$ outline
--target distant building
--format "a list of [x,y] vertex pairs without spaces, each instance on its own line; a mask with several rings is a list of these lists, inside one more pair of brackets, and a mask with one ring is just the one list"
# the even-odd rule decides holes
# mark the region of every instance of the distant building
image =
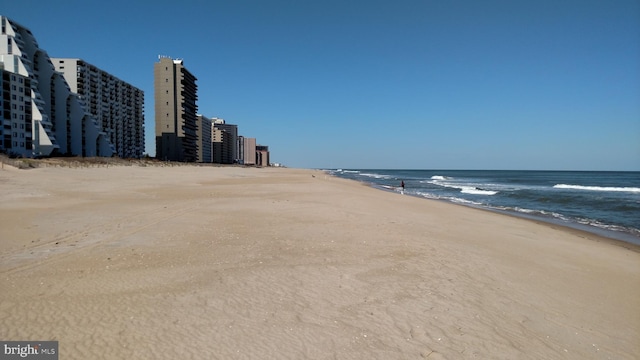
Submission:
[[225,154],[221,159],[221,163],[232,164],[238,162],[239,157],[237,144],[238,132],[238,126],[233,124],[227,124],[224,119],[217,118],[213,118],[212,121],[214,128],[222,131],[226,133],[225,138],[228,138],[229,143],[228,145],[229,147]]
[[259,166],[269,166],[270,162],[269,161],[269,150],[268,146],[260,145],[256,145],[256,165]]
[[230,133],[214,126],[212,128],[212,144],[213,162],[221,164],[233,164],[232,149],[233,149],[232,142],[232,137]]
[[237,139],[236,144],[238,151],[238,163],[240,164],[244,164],[244,136],[239,135]]
[[212,120],[202,115],[197,115],[198,120],[197,123],[198,149],[198,162],[205,163],[209,163],[213,162],[212,153]]
[[106,72],[80,59],[70,58],[51,58],[52,62],[58,72],[62,73],[72,92],[76,93],[88,111],[96,120],[98,125],[115,148],[117,156],[124,158],[140,158],[144,155],[145,147],[144,124],[144,92],[130,84],[121,80]]
[[[4,84],[4,72],[15,74],[16,84],[9,83],[10,90],[3,89],[3,96],[10,96],[10,112],[2,111],[3,136],[8,135],[3,131],[13,126],[13,117],[21,115],[19,106],[24,106],[24,130],[20,132],[11,130],[10,137],[2,137],[2,148],[8,151],[6,140],[11,144],[10,151],[23,156],[77,155],[84,156],[114,156],[115,148],[107,135],[101,128],[97,119],[88,110],[84,100],[71,91],[64,77],[57,71],[47,53],[39,47],[35,38],[29,29],[4,16],[0,16],[0,62],[4,68],[3,79]],[[30,115],[31,127],[26,124]],[[14,79],[9,74],[9,82]],[[21,87],[24,93],[19,95]],[[15,94],[17,102],[13,103]],[[20,79],[24,81],[20,87]],[[19,108],[13,109],[14,104]],[[24,141],[20,140],[24,134]],[[30,91],[30,96],[25,95]]]
[[244,165],[256,165],[256,139],[254,138],[246,138],[245,136],[244,141]]
[[197,161],[198,157],[197,132],[197,92],[196,77],[185,68],[182,60],[173,60],[167,57],[160,57],[158,62],[154,64],[155,119],[156,147],[156,158],[163,160],[193,162]]

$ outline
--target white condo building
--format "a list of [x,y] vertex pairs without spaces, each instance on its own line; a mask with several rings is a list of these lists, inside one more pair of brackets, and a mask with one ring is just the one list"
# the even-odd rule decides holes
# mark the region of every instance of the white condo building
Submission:
[[141,158],[144,154],[145,149],[144,128],[144,95],[143,91],[80,59],[72,58],[51,58],[52,62],[58,72],[62,73],[70,88],[85,103],[90,114],[97,120],[98,124],[115,148],[117,156],[124,158]]
[[[86,156],[113,156],[117,151],[107,135],[102,129],[97,119],[89,111],[84,99],[73,93],[61,73],[57,72],[51,60],[45,51],[39,47],[37,42],[30,30],[4,16],[0,16],[0,62],[5,72],[9,73],[9,82],[14,81],[10,74],[15,74],[17,82],[15,92],[12,87],[7,91],[3,91],[3,96],[8,92],[10,97],[16,96],[18,109],[13,109],[13,101],[8,111],[2,111],[3,139],[0,150],[8,151],[25,157],[38,156],[48,156],[54,154],[64,154]],[[24,115],[24,121],[28,121],[25,117],[30,116],[31,128],[24,124],[23,132],[9,131],[11,146],[7,147],[5,130],[13,129],[14,113],[19,121],[19,115]],[[25,88],[28,80],[30,98],[22,94],[23,106],[30,107],[30,111],[19,112],[20,100],[19,87],[21,77]],[[18,140],[13,139],[14,134],[18,135]],[[24,136],[25,142],[19,141]]]
[[0,87],[0,111],[2,111],[2,122],[0,125],[0,149],[15,155],[20,155],[27,149],[32,149],[33,143],[30,78],[7,71],[3,69],[3,63],[0,63],[0,71],[2,75]]

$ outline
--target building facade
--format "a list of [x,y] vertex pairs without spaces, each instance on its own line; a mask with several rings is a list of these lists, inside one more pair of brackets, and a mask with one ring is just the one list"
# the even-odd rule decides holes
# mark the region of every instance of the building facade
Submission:
[[145,148],[144,125],[144,95],[143,91],[80,59],[68,58],[51,58],[52,62],[58,72],[63,75],[70,88],[86,105],[88,112],[96,119],[98,124],[109,140],[115,147],[116,155],[122,158],[141,158],[144,154]]
[[221,159],[221,163],[230,164],[237,163],[239,158],[238,151],[237,143],[238,133],[238,126],[233,124],[227,124],[224,119],[216,118],[212,119],[214,129],[219,130],[225,133],[225,137],[228,141],[228,150],[225,154]]
[[240,135],[239,135],[237,139],[236,144],[238,151],[238,163],[240,164],[244,164],[244,136]]
[[155,122],[156,148],[156,157],[161,160],[175,161],[194,162],[198,160],[197,119],[197,92],[196,77],[185,68],[182,60],[176,60],[166,57],[160,57],[158,62],[154,64]]
[[232,164],[232,149],[233,149],[231,137],[229,133],[214,126],[212,128],[212,159],[214,163],[225,164]]
[[252,166],[256,165],[256,139],[254,138],[250,138],[244,137],[244,165],[247,165]]
[[[31,107],[31,129],[25,126],[23,147],[19,145],[23,142],[18,140],[17,147],[12,132],[11,151],[15,154],[28,157],[58,155],[103,156],[114,156],[115,148],[98,124],[98,120],[87,111],[84,101],[71,91],[63,76],[55,68],[46,52],[38,46],[37,42],[30,30],[4,16],[0,16],[0,61],[5,71],[29,80],[30,105],[26,105],[26,97],[22,95],[25,105]],[[2,111],[2,123],[4,124],[9,114],[9,121],[13,118],[13,112],[9,113]],[[6,144],[3,137],[3,149]]]
[[32,133],[31,98],[30,78],[4,70],[2,62],[0,68],[2,75],[2,82],[0,88],[0,108],[2,112],[2,124],[0,124],[0,149],[12,155],[19,155],[32,150]]
[[197,115],[198,119],[197,123],[198,127],[197,131],[198,141],[198,162],[205,163],[209,163],[213,162],[212,157],[212,120],[202,115]]
[[269,161],[269,150],[268,146],[262,145],[256,145],[256,166],[265,166],[263,167],[269,166],[270,162]]

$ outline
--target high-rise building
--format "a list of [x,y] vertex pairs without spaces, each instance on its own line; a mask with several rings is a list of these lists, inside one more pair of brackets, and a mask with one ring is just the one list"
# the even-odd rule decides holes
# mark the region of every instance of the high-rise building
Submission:
[[202,115],[197,115],[198,119],[197,123],[198,129],[197,128],[198,144],[198,162],[205,163],[209,163],[213,162],[212,159],[212,120]]
[[13,155],[24,155],[27,151],[30,153],[32,149],[32,127],[30,78],[4,70],[2,62],[0,68],[2,74],[0,88],[0,111],[2,111],[2,122],[0,125],[0,150],[3,150]]
[[141,158],[145,150],[144,127],[144,95],[143,91],[80,59],[70,58],[51,58],[52,62],[58,72],[62,73],[72,92],[76,93],[81,100],[85,103],[88,111],[96,120],[99,126],[114,146],[117,156],[124,158]]
[[[89,156],[112,156],[115,152],[115,148],[98,124],[96,118],[88,112],[85,101],[71,91],[63,76],[55,68],[46,52],[39,47],[35,38],[29,29],[4,16],[0,16],[0,61],[3,65],[4,71],[21,76],[24,80],[29,79],[30,102],[27,96],[22,96],[25,106],[31,108],[31,130],[25,124],[24,135],[24,146],[19,145],[23,142],[17,140],[17,147],[11,132],[11,151],[22,156],[46,156],[58,154]],[[1,112],[3,125],[14,117],[15,112]],[[16,101],[20,102],[19,87],[17,84]],[[22,133],[15,132],[20,139]],[[26,91],[26,81],[22,90]],[[3,147],[5,147],[5,138],[3,138]],[[12,88],[10,96],[14,95]]]
[[156,149],[156,157],[161,160],[196,162],[198,157],[197,132],[197,92],[196,77],[184,67],[183,60],[179,59],[174,60],[170,58],[161,56],[154,66],[155,117]]
[[226,133],[225,137],[228,138],[229,144],[229,148],[227,153],[222,159],[222,163],[231,164],[238,162],[240,157],[238,151],[237,143],[238,133],[238,126],[233,124],[227,124],[224,119],[217,118],[213,118],[212,120],[214,128],[222,131]]
[[254,138],[249,138],[245,137],[244,140],[244,165],[256,165],[256,139]]
[[232,158],[231,154],[232,148],[232,142],[230,133],[214,126],[212,128],[212,159],[214,163],[227,164],[232,164]]
[[238,161],[239,164],[244,164],[244,136],[240,135],[239,135],[237,139],[236,144],[238,151],[239,156]]

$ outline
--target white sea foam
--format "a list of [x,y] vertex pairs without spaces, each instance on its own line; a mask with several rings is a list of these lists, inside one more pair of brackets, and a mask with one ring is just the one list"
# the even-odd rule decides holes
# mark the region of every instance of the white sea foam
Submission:
[[445,176],[435,175],[433,177],[432,175],[430,179],[435,180],[447,180],[452,178],[450,178]]
[[500,210],[509,212],[510,211],[514,211],[518,213],[534,216],[544,217],[549,218],[549,217],[564,221],[565,222],[570,220],[567,217],[559,213],[549,211],[541,210],[536,210],[518,207],[494,207]]
[[368,173],[359,173],[359,175],[373,178],[380,179],[391,179],[394,177],[387,175],[376,174]]
[[463,185],[455,185],[450,183],[442,182],[438,180],[434,180],[429,183],[440,186],[450,188],[459,189],[461,193],[471,194],[478,195],[494,195],[498,193],[498,191],[490,190],[479,188],[475,186]]
[[562,189],[580,190],[589,191],[615,192],[632,192],[636,193],[636,192],[640,193],[640,188],[634,187],[608,187],[592,186],[588,186],[565,184],[557,184],[553,186],[553,188]]
[[487,190],[481,189],[474,187],[469,187],[463,186],[465,187],[461,187],[461,192],[463,193],[479,195],[494,195],[498,193],[498,191]]
[[430,193],[418,191],[416,194],[425,198],[432,199],[441,199],[441,197],[435,195]]
[[630,228],[618,225],[606,224],[596,220],[584,218],[580,218],[576,220],[580,224],[592,226],[611,231],[624,232],[632,234],[636,236],[640,235],[640,231],[638,229]]
[[482,203],[469,200],[460,198],[453,197],[449,197],[448,200],[455,203],[465,204],[478,205],[476,206],[483,205]]
[[[517,207],[516,207],[512,209],[518,212],[530,214],[535,213],[537,213],[541,211],[529,209]],[[509,208],[507,207],[506,207],[502,209],[509,210]]]

